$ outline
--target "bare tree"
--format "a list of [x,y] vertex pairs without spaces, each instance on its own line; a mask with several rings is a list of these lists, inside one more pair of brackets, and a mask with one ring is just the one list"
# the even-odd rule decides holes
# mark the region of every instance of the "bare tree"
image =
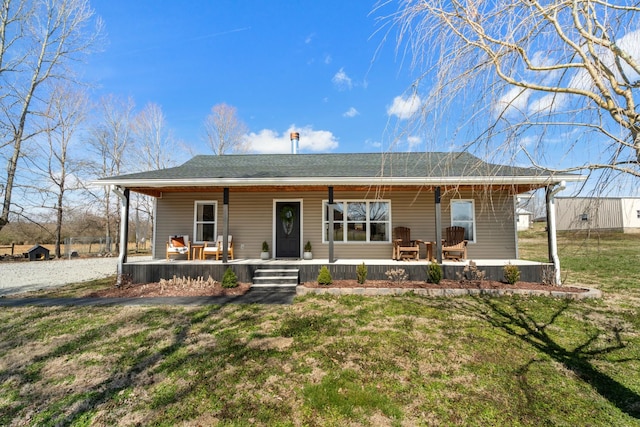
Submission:
[[242,153],[247,151],[247,147],[245,143],[244,137],[247,132],[247,127],[237,116],[237,109],[224,103],[213,106],[210,113],[206,118],[204,123],[205,137],[214,155],[222,155],[230,153]]
[[133,128],[135,139],[135,152],[138,159],[135,166],[142,171],[146,171],[160,169],[175,166],[177,157],[175,151],[176,141],[171,130],[167,126],[166,119],[161,107],[157,104],[153,103],[148,103],[135,117],[133,121]]
[[69,79],[72,75],[70,64],[89,51],[100,33],[101,21],[96,19],[96,27],[89,29],[89,25],[93,20],[93,11],[90,7],[88,0],[3,0],[0,6],[0,84],[3,88],[3,93],[0,99],[0,123],[3,129],[3,140],[0,145],[10,147],[2,210],[0,217],[0,230],[9,220],[12,198],[18,164],[23,152],[23,143],[41,131],[32,120],[44,111],[46,105],[41,100],[46,98],[47,82],[62,79]]
[[413,87],[416,92],[429,91],[428,99],[423,105],[423,125],[428,122],[441,128],[443,119],[458,132],[473,130],[465,149],[481,143],[490,151],[500,145],[512,156],[524,146],[529,159],[536,165],[544,164],[550,143],[563,148],[559,156],[589,153],[588,163],[559,167],[566,171],[576,170],[640,177],[640,116],[637,107],[640,84],[640,8],[636,1],[581,0],[404,0],[396,12],[381,19],[398,33],[397,48],[410,58],[419,75]]
[[[126,167],[125,161],[132,158],[126,154],[131,152],[133,139],[132,130],[134,103],[132,98],[122,99],[111,95],[101,99],[98,106],[95,121],[89,131],[88,142],[92,150],[97,157],[94,163],[94,175],[98,177],[105,177],[119,175]],[[102,205],[105,216],[105,231],[107,239],[111,240],[113,233],[111,225],[111,218],[115,215],[116,230],[119,234],[120,210],[120,203],[115,203],[115,212],[112,212],[113,204],[110,189],[105,188],[102,195],[93,195]]]
[[[55,232],[55,257],[61,257],[61,252],[63,217],[67,207],[65,201],[68,191],[79,188],[76,173],[80,171],[82,164],[71,159],[71,145],[76,141],[74,137],[85,117],[88,101],[85,92],[71,89],[67,86],[58,85],[53,91],[46,113],[46,120],[49,124],[44,134],[46,142],[43,147],[43,152],[48,152],[44,172],[47,180],[50,184],[48,192],[55,198],[54,208],[56,213]],[[75,176],[76,182],[72,183]]]
[[[149,103],[138,113],[133,122],[135,139],[135,151],[137,159],[136,166],[141,171],[155,170],[175,166],[180,156],[176,154],[176,149],[179,145],[173,136],[172,131],[168,128],[162,108],[158,104]],[[151,197],[135,193],[132,199],[133,203],[136,238],[136,248],[138,248],[143,236],[142,230],[146,228],[142,224],[149,224],[148,237],[153,235],[152,227],[154,214],[153,209],[153,202]],[[142,211],[143,217],[139,218]]]

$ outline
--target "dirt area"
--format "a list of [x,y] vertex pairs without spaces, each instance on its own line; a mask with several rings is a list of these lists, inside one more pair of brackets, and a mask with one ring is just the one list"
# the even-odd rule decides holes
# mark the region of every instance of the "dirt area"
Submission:
[[[511,285],[496,281],[485,280],[479,281],[465,280],[461,281],[451,280],[443,280],[438,284],[415,281],[408,281],[393,283],[386,280],[369,280],[363,285],[358,284],[356,280],[334,280],[332,286],[320,285],[316,282],[306,282],[301,285],[311,288],[345,288],[366,287],[370,288],[443,289],[449,288],[454,289],[521,289],[572,292],[585,292],[587,290],[568,286],[552,286],[539,283],[521,282]],[[227,289],[221,287],[220,283],[196,285],[166,283],[131,284],[118,288],[111,288],[91,293],[86,297],[127,297],[132,298],[143,297],[194,296],[224,296],[241,295],[249,291],[251,285],[247,283],[240,283],[238,287]]]
[[234,288],[223,288],[219,282],[214,283],[216,284],[192,285],[165,283],[130,284],[117,288],[111,288],[93,292],[85,296],[87,297],[118,298],[156,297],[185,296],[233,296],[242,295],[249,291],[251,285],[247,283],[239,283],[238,287]]

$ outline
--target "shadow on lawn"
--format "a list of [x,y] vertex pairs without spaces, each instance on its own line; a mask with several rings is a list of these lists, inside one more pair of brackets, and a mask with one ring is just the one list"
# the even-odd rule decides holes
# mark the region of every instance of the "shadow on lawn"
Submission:
[[[120,393],[138,386],[148,386],[153,372],[161,370],[169,374],[193,357],[206,358],[216,353],[229,352],[229,346],[223,345],[214,349],[204,348],[195,353],[183,352],[194,326],[206,320],[212,329],[235,329],[258,315],[250,311],[231,321],[216,315],[222,306],[204,306],[201,310],[183,314],[163,308],[151,308],[128,318],[125,323],[115,320],[89,329],[45,353],[37,356],[25,367],[0,373],[0,383],[11,377],[16,389],[27,388],[31,393],[24,398],[39,402],[43,406],[29,412],[30,422],[36,422],[41,425],[69,425],[89,421],[98,407],[118,406],[119,401],[128,398]],[[153,350],[145,350],[151,347],[149,340],[155,339],[152,334],[144,339],[137,348],[113,353],[119,357],[113,363],[114,368],[108,377],[83,389],[68,393],[64,397],[48,395],[46,389],[29,389],[27,385],[40,381],[43,376],[42,369],[46,364],[59,357],[75,358],[84,353],[96,351],[105,345],[118,346],[118,340],[129,338],[120,335],[122,327],[130,327],[134,325],[151,329],[172,328],[171,338]],[[8,423],[18,417],[26,405],[22,404],[8,409],[0,418]],[[247,353],[247,348],[232,338],[228,341],[236,346],[238,351],[232,362],[239,362]],[[168,400],[167,404],[179,401],[186,391],[182,390]],[[65,311],[63,307],[48,314],[55,314]],[[177,322],[171,321],[176,317],[183,317]]]
[[[608,340],[614,344],[599,348],[594,345],[602,335],[602,331],[596,330],[582,343],[576,346],[574,350],[570,350],[557,343],[547,332],[547,328],[559,319],[572,304],[569,300],[563,302],[560,308],[552,314],[546,322],[541,322],[514,303],[504,306],[499,299],[479,297],[475,299],[489,309],[482,314],[485,320],[494,327],[500,328],[509,334],[522,340],[560,363],[573,372],[582,380],[589,384],[593,389],[623,412],[635,418],[640,420],[640,396],[634,391],[607,375],[601,372],[591,363],[591,359],[624,348],[625,344],[620,335],[621,330],[614,326],[611,331],[613,338]],[[631,359],[616,359],[617,363],[635,360]]]

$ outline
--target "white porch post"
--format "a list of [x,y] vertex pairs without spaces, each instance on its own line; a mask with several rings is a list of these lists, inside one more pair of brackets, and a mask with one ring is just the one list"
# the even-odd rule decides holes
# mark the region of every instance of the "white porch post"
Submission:
[[556,221],[555,210],[555,195],[566,188],[566,184],[563,180],[557,187],[551,185],[546,188],[547,227],[548,241],[549,261],[553,263],[554,267],[554,280],[556,285],[561,285],[561,274],[559,257],[557,251]]
[[121,286],[122,284],[123,265],[127,260],[128,225],[129,209],[130,190],[125,188],[123,192],[119,187],[113,186],[112,191],[119,197],[121,204],[121,214],[120,246],[117,270],[117,279],[116,286]]

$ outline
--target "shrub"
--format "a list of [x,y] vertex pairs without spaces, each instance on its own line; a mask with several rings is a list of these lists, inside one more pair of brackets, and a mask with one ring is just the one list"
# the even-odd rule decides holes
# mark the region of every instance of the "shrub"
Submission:
[[385,274],[391,282],[399,284],[407,280],[407,274],[406,274],[404,269],[392,269],[394,270],[389,270],[385,272]]
[[228,267],[224,274],[223,279],[221,285],[224,288],[234,288],[238,286],[238,280],[236,275],[233,270],[229,267]]
[[363,261],[363,263],[357,266],[356,268],[357,282],[360,284],[364,284],[366,280],[368,271],[366,266]]
[[435,284],[439,284],[442,279],[443,275],[442,266],[441,268],[440,264],[434,262],[434,263],[429,264],[427,271],[427,275],[428,281],[429,281]]
[[307,241],[304,247],[304,251],[307,252],[311,252],[312,250],[312,246],[310,242],[311,241]]
[[330,273],[327,267],[326,266],[322,266],[319,272],[319,274],[317,280],[320,285],[331,285],[332,283],[332,278]]
[[263,241],[262,246],[262,252],[268,252],[269,250],[269,246],[267,242],[265,241]]
[[520,279],[520,271],[519,269],[516,265],[508,264],[504,266],[504,278],[506,282],[512,285],[519,281]]
[[471,260],[468,265],[465,266],[462,273],[458,272],[456,274],[459,280],[477,280],[481,281],[485,279],[486,275],[486,271],[482,270],[479,270],[475,262]]

